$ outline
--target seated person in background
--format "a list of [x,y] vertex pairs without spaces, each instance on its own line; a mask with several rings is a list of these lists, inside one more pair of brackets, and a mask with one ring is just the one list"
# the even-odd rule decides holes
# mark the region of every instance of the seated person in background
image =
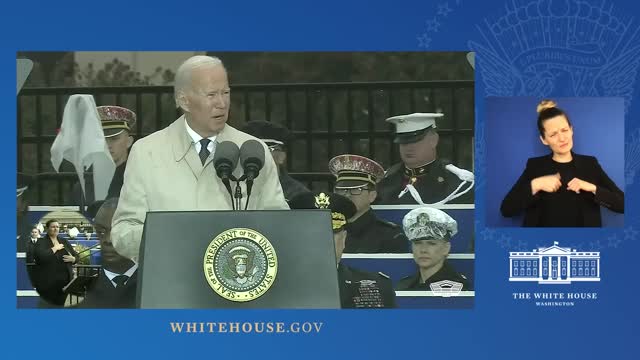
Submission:
[[347,236],[346,224],[348,219],[353,217],[356,212],[356,207],[349,199],[340,195],[328,193],[303,193],[296,196],[289,202],[292,209],[331,209],[336,255],[340,295],[342,308],[395,308],[395,294],[393,290],[391,280],[385,275],[381,273],[370,273],[351,268],[340,263]]
[[399,144],[399,151],[402,162],[395,165],[388,169],[383,180],[379,184],[377,204],[413,204],[428,205],[438,203],[473,204],[473,174],[466,170],[460,169],[440,159],[437,154],[437,148],[439,141],[439,135],[436,129],[436,118],[444,116],[438,113],[417,113],[413,114],[396,116],[386,119],[396,127],[396,135],[394,142]]
[[418,272],[414,275],[401,279],[395,288],[400,291],[405,290],[432,290],[431,284],[446,280],[462,284],[462,291],[472,290],[465,276],[456,272],[454,268],[445,261],[451,248],[450,240],[457,232],[457,222],[443,211],[428,207],[419,207],[407,213],[403,219],[403,228],[412,245],[414,259],[418,267]]
[[381,165],[370,159],[356,155],[343,154],[335,157],[329,161],[329,170],[337,178],[334,192],[350,199],[356,207],[356,214],[348,220],[347,228],[348,234],[344,253],[409,253],[408,242],[399,225],[378,218],[371,207],[377,196],[376,184],[384,175],[384,170]]
[[287,146],[290,139],[290,133],[285,127],[279,124],[267,121],[257,120],[248,122],[242,130],[244,132],[260,139],[267,145],[270,150],[278,169],[279,178],[284,194],[286,200],[289,200],[297,194],[310,191],[302,184],[288,175],[286,166],[287,158]]
[[100,241],[102,269],[100,271],[98,278],[92,288],[88,290],[84,302],[80,304],[79,308],[135,308],[137,281],[137,264],[130,260],[119,255],[114,249],[110,239],[111,224],[114,213],[117,207],[118,202],[118,198],[110,198],[103,202],[95,217],[95,226],[97,235]]
[[26,262],[28,275],[32,285],[34,284],[35,274],[35,259],[34,255],[35,249],[36,244],[40,237],[40,232],[37,227],[34,226],[31,231],[30,238],[26,240]]

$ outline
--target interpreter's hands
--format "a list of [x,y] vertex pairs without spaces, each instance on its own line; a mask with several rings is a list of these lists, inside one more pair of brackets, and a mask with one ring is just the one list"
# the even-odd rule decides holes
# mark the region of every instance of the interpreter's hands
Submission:
[[63,250],[64,249],[64,245],[60,243],[57,244],[52,247],[52,249],[54,253],[60,250]]
[[537,192],[542,191],[552,193],[557,191],[561,186],[561,178],[559,173],[556,174],[544,176],[536,178],[531,181],[532,194],[535,195]]
[[75,257],[71,255],[63,255],[63,257],[62,257],[64,262],[68,262],[71,263],[75,262]]
[[580,193],[580,191],[595,193],[596,189],[595,185],[586,181],[582,180],[578,178],[573,178],[567,185],[567,189],[573,191],[577,193]]

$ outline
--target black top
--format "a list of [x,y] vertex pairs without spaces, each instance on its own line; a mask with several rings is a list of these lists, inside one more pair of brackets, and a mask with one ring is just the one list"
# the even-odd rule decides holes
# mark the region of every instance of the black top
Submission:
[[378,218],[375,214],[373,210],[369,210],[352,223],[347,223],[347,238],[344,253],[405,253],[409,252],[409,242],[399,225]]
[[88,290],[84,301],[79,306],[79,308],[136,308],[137,278],[138,271],[135,271],[125,284],[116,288],[106,275],[102,268],[100,274],[94,286]]
[[[516,216],[524,211],[525,215],[522,226],[529,227],[600,227],[602,223],[599,205],[619,213],[624,213],[624,194],[606,174],[595,157],[576,154],[572,153],[574,159],[569,163],[560,163],[553,161],[551,154],[546,156],[530,158],[523,173],[503,200],[500,209],[503,216],[508,217]],[[560,189],[554,193],[540,191],[533,196],[531,192],[531,180],[542,176],[551,175],[560,172],[562,185]],[[566,189],[568,183],[575,177],[596,185],[597,189],[595,195],[589,192],[576,193]]]
[[[409,169],[405,167],[403,163],[397,164],[388,169],[383,180],[378,185],[378,196],[375,204],[387,204],[391,205],[404,204],[417,204],[409,192],[405,193],[401,198],[397,198],[399,194],[414,176],[416,180],[413,185],[419,193],[422,199],[425,204],[431,204],[441,201],[455,190],[461,182],[459,178],[445,168],[445,163],[438,158],[434,162],[416,169]],[[474,203],[473,189],[462,196],[450,201],[451,204],[470,204]]]
[[338,267],[338,274],[341,304],[342,308],[395,308],[395,293],[393,289],[391,279],[380,273],[370,273],[351,268],[345,265],[340,264]]
[[549,227],[579,227],[583,226],[582,218],[578,210],[579,206],[579,194],[567,189],[567,185],[572,179],[576,177],[575,162],[573,161],[566,163],[561,163],[553,161],[555,169],[561,175],[561,186],[554,194],[547,194],[547,200],[540,204],[542,205],[541,214],[542,214],[541,221],[542,226]]
[[59,243],[63,244],[64,250],[59,250],[55,253],[52,252],[53,243],[46,233],[45,236],[39,239],[36,244],[34,250],[34,256],[36,265],[34,268],[35,272],[33,280],[33,284],[44,298],[49,289],[58,292],[71,281],[73,274],[72,263],[63,261],[63,255],[70,255],[74,256],[77,262],[78,258],[78,254],[66,239],[59,236],[57,239]]
[[447,280],[460,283],[463,285],[461,291],[469,291],[473,289],[465,276],[459,273],[446,261],[445,261],[441,269],[431,276],[425,282],[421,282],[421,278],[419,270],[416,274],[404,278],[399,281],[396,288],[398,291],[419,290],[431,290],[430,285],[437,282]]

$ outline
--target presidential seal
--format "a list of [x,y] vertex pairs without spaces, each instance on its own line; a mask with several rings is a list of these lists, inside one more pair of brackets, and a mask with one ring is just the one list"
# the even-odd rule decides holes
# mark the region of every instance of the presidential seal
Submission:
[[214,238],[206,249],[204,256],[204,274],[208,283],[217,294],[230,301],[243,302],[254,300],[265,294],[273,284],[276,278],[278,263],[275,251],[268,239],[258,232],[248,228],[234,228],[225,231]]

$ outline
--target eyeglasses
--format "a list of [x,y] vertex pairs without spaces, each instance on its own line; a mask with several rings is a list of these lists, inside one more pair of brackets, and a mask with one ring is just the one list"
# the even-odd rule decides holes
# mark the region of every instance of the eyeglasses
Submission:
[[358,195],[362,194],[363,191],[369,191],[366,186],[362,186],[364,187],[353,188],[349,188],[347,189],[343,188],[339,189],[335,189],[335,193],[345,196],[350,194],[351,195]]

